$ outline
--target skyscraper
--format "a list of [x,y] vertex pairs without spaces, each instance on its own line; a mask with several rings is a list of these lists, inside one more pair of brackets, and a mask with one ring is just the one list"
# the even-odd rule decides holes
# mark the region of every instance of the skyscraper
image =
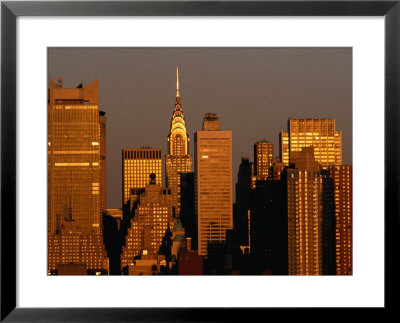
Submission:
[[85,87],[80,84],[77,88],[67,89],[61,88],[61,83],[57,84],[50,80],[48,115],[48,217],[49,225],[48,229],[51,234],[59,232],[64,221],[71,218],[85,232],[100,233],[100,200],[99,196],[101,175],[100,164],[100,130],[98,96],[98,84],[97,80]]
[[200,255],[206,255],[208,246],[213,243],[217,244],[225,242],[226,236],[226,230],[231,230],[233,226],[232,205],[232,131],[221,131],[218,116],[212,113],[207,113],[204,118],[202,131],[195,132],[195,147],[194,151],[195,173],[195,211],[197,215],[198,227],[198,251]]
[[[98,98],[98,84],[97,80],[85,87],[81,84],[76,88],[66,89],[62,87],[61,77],[56,85],[50,78],[48,109],[48,241],[48,258],[49,270],[54,270],[58,265],[68,263],[85,263],[88,269],[107,269],[107,260],[101,238],[101,216],[102,206],[101,201],[106,188],[101,186],[105,181],[105,165],[102,161],[101,156],[105,159],[105,142],[102,142],[105,125],[105,120],[101,120]],[[87,246],[87,241],[91,241],[90,251],[83,256],[81,249],[75,247],[79,245]],[[63,244],[67,240],[74,244]],[[90,266],[99,266],[94,268]]]
[[304,147],[314,147],[315,160],[322,166],[338,165],[342,164],[342,132],[335,129],[335,119],[288,119],[288,131],[282,131],[280,134],[280,158],[283,163],[287,165],[292,162],[292,152],[299,152]]
[[166,186],[170,188],[172,193],[172,201],[175,212],[175,216],[179,218],[180,210],[180,173],[188,173],[192,171],[192,157],[189,153],[189,137],[186,128],[183,112],[181,105],[179,85],[179,71],[177,66],[176,73],[176,98],[175,105],[171,121],[170,132],[168,136],[168,153],[165,158],[166,174]]
[[132,189],[136,189],[136,190],[144,188],[148,183],[150,174],[154,173],[156,176],[156,183],[162,186],[162,154],[161,149],[155,149],[147,147],[141,148],[127,148],[122,150],[122,198],[123,204],[127,204],[131,198]]
[[333,186],[335,209],[335,239],[336,271],[336,275],[352,275],[352,165],[339,165],[329,167],[330,174],[333,181]]
[[329,267],[330,254],[332,250],[332,243],[328,240],[333,238],[331,222],[333,218],[332,191],[329,185],[329,172],[322,172],[319,163],[314,159],[313,147],[306,147],[300,152],[295,152],[292,157],[294,162],[294,168],[287,169],[287,201],[288,223],[288,251],[289,275],[321,275],[327,272],[323,269]]
[[254,174],[257,180],[265,180],[269,178],[272,164],[273,156],[273,144],[265,140],[259,141],[254,144]]

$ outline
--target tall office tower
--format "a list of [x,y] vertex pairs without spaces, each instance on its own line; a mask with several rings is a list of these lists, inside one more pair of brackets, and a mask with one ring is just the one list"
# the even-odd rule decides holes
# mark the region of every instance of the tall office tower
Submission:
[[324,267],[329,266],[329,262],[331,247],[330,234],[332,229],[330,223],[334,216],[332,205],[332,191],[329,187],[329,172],[323,173],[319,164],[315,159],[312,147],[306,147],[300,152],[295,152],[293,158],[294,164],[294,168],[287,169],[287,202],[288,224],[288,253],[289,275],[321,275],[326,273]]
[[323,167],[342,164],[342,132],[335,129],[335,119],[288,119],[288,131],[282,131],[280,134],[280,158],[283,163],[287,165],[292,162],[292,152],[299,152],[304,147],[314,147],[315,160]]
[[329,169],[331,177],[333,180],[334,199],[335,209],[335,238],[336,270],[336,275],[352,275],[352,165],[341,165],[339,166],[331,166]]
[[172,201],[171,190],[168,188],[162,188],[158,182],[155,174],[151,174],[150,183],[146,185],[144,191],[139,197],[137,208],[135,210],[134,218],[130,220],[130,227],[126,236],[125,245],[123,248],[121,258],[121,269],[132,263],[135,257],[144,256],[148,258],[156,259],[164,237],[168,228],[171,232],[174,227],[174,220],[172,214]]
[[192,171],[192,157],[189,153],[189,137],[187,131],[180,99],[179,86],[179,72],[177,66],[176,73],[176,98],[175,105],[171,121],[170,132],[168,136],[168,154],[165,158],[166,174],[166,186],[171,188],[173,205],[175,212],[175,217],[179,217],[180,211],[180,173],[188,173]]
[[127,204],[131,198],[132,188],[137,190],[145,187],[148,183],[148,179],[151,173],[156,174],[156,182],[158,185],[162,185],[162,154],[161,149],[155,149],[147,147],[141,148],[127,148],[122,150],[122,198],[123,204]]
[[107,193],[106,186],[107,188],[106,181],[106,128],[106,124],[107,118],[104,111],[100,111],[99,119],[100,137],[100,160],[99,164],[100,170],[100,185],[99,190],[100,194],[100,210],[102,213],[106,211],[107,207]]
[[[87,267],[94,263],[104,266],[106,260],[104,246],[100,238],[101,232],[101,192],[105,191],[102,178],[103,170],[101,160],[103,145],[105,154],[105,145],[102,141],[101,126],[98,97],[98,84],[97,80],[85,87],[81,84],[76,88],[62,88],[62,78],[57,84],[50,80],[48,108],[48,216],[49,250],[48,257],[49,269],[62,263],[74,261],[85,261]],[[77,254],[80,250],[69,250],[70,256],[62,256],[66,249],[66,245],[59,245],[57,241],[62,241],[68,237],[79,244],[89,236],[89,240],[94,242],[91,246],[93,252],[88,254],[97,259],[82,258]],[[53,237],[61,234],[61,237]],[[103,268],[91,268],[87,269],[99,269]]]
[[221,131],[217,115],[212,113],[207,113],[204,118],[202,131],[195,132],[195,148],[194,152],[195,170],[195,211],[198,221],[198,251],[200,255],[207,255],[208,245],[213,244],[217,245],[225,242],[226,236],[226,230],[231,230],[233,226],[232,209],[232,131]]
[[273,155],[273,144],[265,140],[259,141],[254,144],[254,175],[256,178],[256,180],[265,180],[269,178],[270,174],[270,170],[272,165]]
[[236,202],[234,205],[234,217],[233,222],[236,235],[240,244],[248,246],[249,245],[248,234],[248,210],[250,210],[251,195],[251,165],[248,158],[242,158],[237,177],[238,179],[236,185]]
[[180,173],[180,184],[181,206],[180,219],[185,230],[186,236],[191,238],[191,247],[193,250],[197,250],[197,220],[195,217],[194,194],[194,172],[188,173]]

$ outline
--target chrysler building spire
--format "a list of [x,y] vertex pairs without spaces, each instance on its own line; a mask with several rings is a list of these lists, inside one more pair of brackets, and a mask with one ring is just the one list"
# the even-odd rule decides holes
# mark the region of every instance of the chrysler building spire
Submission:
[[176,89],[177,87],[176,92],[177,90],[176,95],[177,98],[180,97],[179,88],[179,70],[177,65],[176,70]]

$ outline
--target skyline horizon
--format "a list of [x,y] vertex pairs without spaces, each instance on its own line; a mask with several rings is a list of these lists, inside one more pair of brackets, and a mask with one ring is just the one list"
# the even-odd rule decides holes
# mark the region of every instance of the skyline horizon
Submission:
[[[221,130],[232,130],[233,151],[232,180],[233,198],[235,202],[235,184],[237,180],[238,168],[242,158],[248,158],[251,163],[253,159],[253,147],[256,142],[265,140],[272,143],[274,147],[273,158],[279,158],[279,132],[287,130],[288,119],[335,119],[336,129],[343,131],[343,164],[352,164],[352,133],[351,128],[352,110],[347,111],[347,119],[343,112],[347,108],[339,105],[335,108],[339,109],[335,114],[333,108],[315,111],[316,108],[290,109],[281,104],[281,109],[271,109],[265,108],[266,99],[258,100],[258,104],[247,104],[245,113],[239,113],[235,108],[229,109],[231,104],[236,108],[252,97],[247,91],[253,90],[253,95],[270,97],[262,91],[255,93],[254,88],[263,84],[254,79],[244,83],[244,77],[248,80],[250,75],[243,76],[244,71],[249,70],[244,67],[238,73],[242,76],[243,82],[237,82],[236,87],[249,94],[243,99],[243,93],[238,93],[228,86],[223,89],[219,88],[220,97],[217,90],[211,92],[209,96],[223,104],[209,104],[206,110],[201,102],[205,100],[199,94],[201,87],[206,87],[210,82],[203,81],[194,79],[197,75],[189,73],[191,68],[182,68],[185,64],[169,64],[161,65],[165,69],[173,67],[172,72],[179,65],[180,96],[182,101],[182,106],[190,141],[193,142],[195,132],[201,130],[201,124],[206,113],[217,113],[221,124]],[[159,76],[163,81],[167,78],[169,82],[158,81],[163,86],[160,90],[160,95],[145,95],[153,86],[147,86],[151,80],[142,77],[147,73],[143,71],[136,78],[129,74],[132,87],[138,90],[133,94],[132,91],[118,92],[123,103],[123,107],[116,107],[112,102],[116,100],[115,85],[122,87],[127,86],[127,82],[113,83],[114,87],[110,88],[110,79],[114,78],[107,72],[103,78],[99,72],[94,79],[99,81],[99,109],[106,113],[107,125],[107,208],[119,208],[123,206],[120,204],[122,192],[115,186],[122,187],[122,180],[121,153],[123,148],[134,148],[149,147],[162,149],[163,185],[165,185],[165,157],[167,153],[167,140],[171,117],[173,112],[175,88],[176,80],[171,81],[171,74],[175,79],[175,73],[164,74],[160,71]],[[78,84],[72,85],[79,78],[71,76],[71,69],[50,68],[64,55],[50,55],[51,51],[65,51],[74,56],[76,49],[49,49],[49,79],[57,80],[58,76],[63,76],[63,88],[72,88],[81,83],[85,86],[91,83],[87,78],[88,73],[79,70],[79,75],[85,75]],[[351,49],[345,48],[339,48],[346,64],[351,63]],[[299,49],[291,48],[282,50],[295,51],[312,51],[319,50],[325,54],[331,50],[335,52],[339,49]],[[295,101],[304,95],[304,88],[297,82],[298,89],[292,89],[300,92],[289,101]],[[351,89],[351,71],[343,69],[341,77],[350,82]],[[203,74],[212,75],[221,78],[212,68],[208,68]],[[219,83],[213,78],[214,87],[220,87],[230,80],[224,76],[225,83]],[[317,79],[306,87],[310,91],[314,92]],[[176,52],[180,49],[146,49],[150,51],[170,51]],[[212,49],[202,49],[195,56],[202,55]],[[351,108],[351,91],[350,95],[344,99]],[[193,146],[189,141],[189,153],[193,156]],[[78,53],[87,50],[91,53],[97,49],[79,49]],[[248,74],[256,73],[259,78],[264,74],[255,70]],[[274,100],[283,100],[288,97],[275,96]],[[141,109],[138,102],[147,103]],[[337,56],[333,55],[330,60],[337,61]],[[226,49],[214,49],[221,51],[226,55]],[[77,73],[76,66],[72,70],[72,74]],[[133,106],[135,109],[126,109],[125,106]],[[308,96],[305,101],[309,102],[312,97]],[[323,94],[321,100],[328,101]],[[339,101],[340,95],[333,95]],[[123,99],[125,95],[133,100]],[[322,55],[324,63],[328,59]],[[290,105],[296,105],[296,102],[290,102]],[[251,49],[240,49],[245,52]],[[74,60],[70,56],[69,63]],[[239,79],[233,78],[233,83]],[[254,115],[261,116],[254,119]],[[146,109],[152,107],[153,111]],[[182,69],[186,74],[182,75]],[[308,58],[302,57],[303,61]],[[346,87],[345,92],[350,89]],[[137,82],[141,79],[142,83]]]

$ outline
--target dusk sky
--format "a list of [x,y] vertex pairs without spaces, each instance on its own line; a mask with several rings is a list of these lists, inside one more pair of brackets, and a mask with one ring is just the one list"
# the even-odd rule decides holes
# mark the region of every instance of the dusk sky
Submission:
[[237,180],[237,172],[242,157],[248,157],[253,162],[253,145],[257,141],[266,139],[274,144],[274,155],[279,157],[279,132],[287,129],[287,119],[292,118],[336,118],[336,130],[343,131],[343,164],[352,164],[352,48],[49,48],[48,53],[48,74],[55,81],[62,75],[64,88],[75,87],[82,82],[84,87],[98,78],[100,110],[106,111],[107,120],[107,208],[121,208],[121,185],[121,152],[123,148],[139,148],[145,146],[162,149],[164,156],[167,151],[167,140],[176,94],[176,66],[179,66],[180,93],[186,124],[190,139],[190,152],[193,156],[194,132],[201,130],[204,114],[209,112],[218,114],[222,130],[232,130],[233,144],[233,185]]

